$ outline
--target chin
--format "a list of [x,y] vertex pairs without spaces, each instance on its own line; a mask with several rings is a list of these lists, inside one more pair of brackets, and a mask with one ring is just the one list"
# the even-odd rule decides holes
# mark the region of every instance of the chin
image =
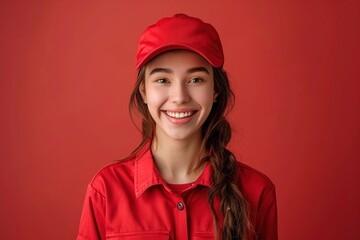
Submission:
[[169,138],[173,139],[174,140],[180,141],[184,140],[188,140],[192,139],[196,137],[196,132],[189,132],[187,133],[182,132],[178,133],[171,133],[167,134]]

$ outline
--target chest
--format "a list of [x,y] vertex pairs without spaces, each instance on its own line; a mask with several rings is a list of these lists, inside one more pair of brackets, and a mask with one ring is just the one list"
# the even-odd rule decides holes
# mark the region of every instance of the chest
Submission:
[[180,194],[167,190],[161,185],[157,185],[151,187],[138,197],[135,196],[133,189],[120,189],[109,194],[106,200],[106,233],[107,239],[161,239],[214,239],[213,215],[212,217],[210,206],[207,199],[208,195],[208,188],[200,186],[188,190]]

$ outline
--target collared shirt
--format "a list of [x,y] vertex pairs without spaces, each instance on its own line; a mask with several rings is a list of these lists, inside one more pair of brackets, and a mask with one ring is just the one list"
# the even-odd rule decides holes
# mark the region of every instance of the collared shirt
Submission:
[[[214,239],[214,221],[208,201],[208,191],[211,185],[211,166],[207,164],[198,179],[187,187],[179,194],[170,187],[162,178],[153,160],[150,149],[147,145],[135,157],[109,165],[101,170],[93,179],[88,187],[83,208],[77,240],[109,239],[113,240],[120,239],[131,240],[140,239],[155,240],[170,239],[182,240],[189,239]],[[253,225],[256,237],[251,235],[250,239],[260,239],[273,240],[277,239],[277,217],[274,185],[265,175],[239,162],[237,181],[242,192],[251,206]],[[221,230],[223,217],[217,212],[220,220],[219,225]],[[215,208],[219,209],[219,199],[215,198]]]

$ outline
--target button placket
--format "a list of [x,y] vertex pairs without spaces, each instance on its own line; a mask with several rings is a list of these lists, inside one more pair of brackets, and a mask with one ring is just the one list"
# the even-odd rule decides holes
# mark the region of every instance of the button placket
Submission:
[[187,221],[188,223],[187,214],[187,210],[185,207],[185,202],[183,198],[179,196],[176,196],[174,203],[174,206],[175,204],[176,208],[174,208],[176,219],[176,224],[178,228],[178,229],[175,234],[174,239],[188,239],[188,226]]

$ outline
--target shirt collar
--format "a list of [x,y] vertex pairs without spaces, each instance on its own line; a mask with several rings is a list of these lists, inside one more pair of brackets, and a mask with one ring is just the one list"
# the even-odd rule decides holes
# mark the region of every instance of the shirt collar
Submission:
[[163,181],[153,160],[152,154],[150,148],[150,143],[148,143],[137,153],[134,168],[134,177],[135,193],[137,198],[141,196],[142,193],[150,187],[155,185],[162,184]]
[[[153,159],[152,154],[150,147],[150,143],[148,143],[138,152],[135,159],[134,172],[134,177],[135,193],[137,198],[141,196],[147,189],[153,186],[162,184],[167,189],[167,185],[161,176],[155,164]],[[209,163],[206,163],[205,167],[203,172],[195,182],[194,187],[197,185],[202,185],[207,187],[211,187],[211,168]]]
[[211,182],[212,170],[210,165],[209,162],[207,162],[203,171],[203,172],[196,181],[195,183],[199,185],[202,185],[210,188],[211,186]]

